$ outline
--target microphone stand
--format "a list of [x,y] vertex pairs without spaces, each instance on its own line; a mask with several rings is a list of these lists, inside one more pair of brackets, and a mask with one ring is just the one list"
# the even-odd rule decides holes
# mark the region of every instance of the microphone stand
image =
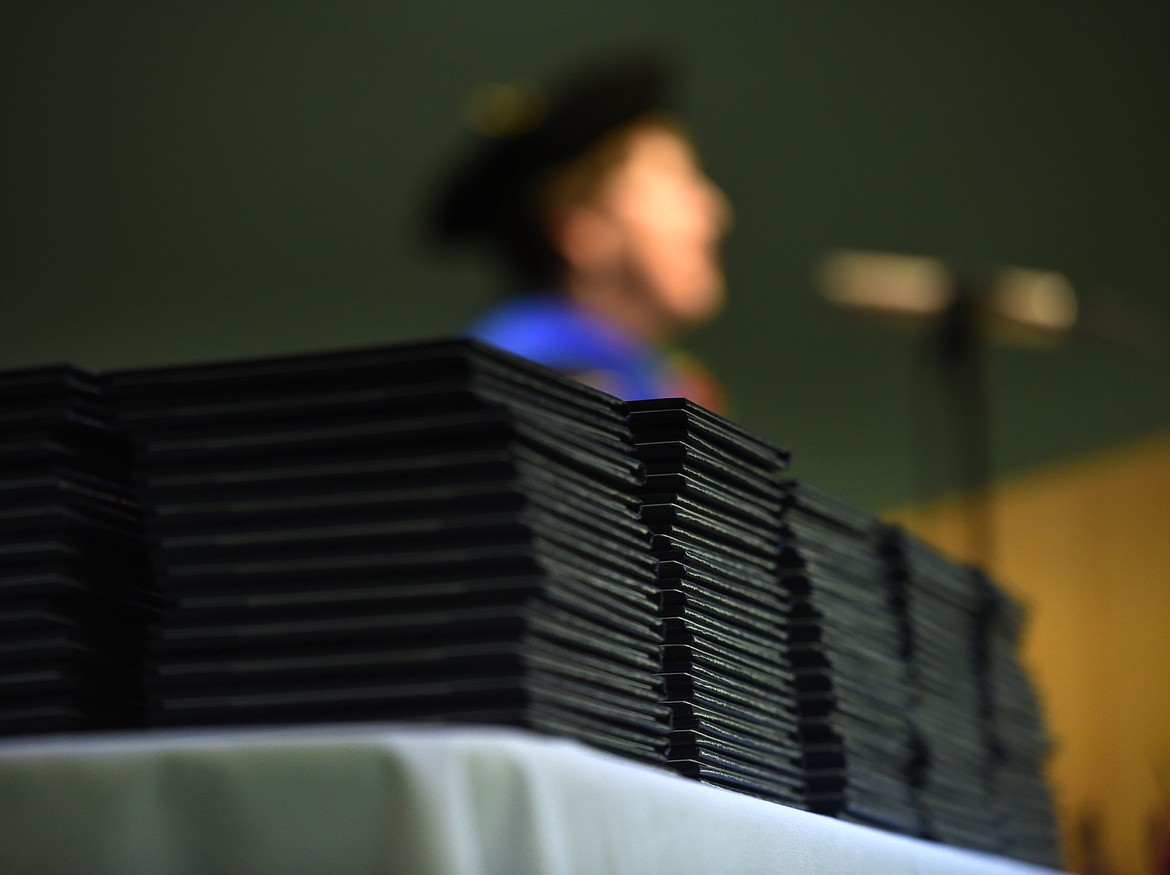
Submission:
[[941,314],[936,327],[927,339],[941,378],[944,395],[957,430],[955,444],[956,459],[963,489],[967,496],[966,522],[967,554],[969,562],[984,568],[992,568],[995,551],[995,513],[991,486],[992,474],[992,450],[986,356],[987,348],[981,322],[984,291],[976,282],[955,278],[953,299]]

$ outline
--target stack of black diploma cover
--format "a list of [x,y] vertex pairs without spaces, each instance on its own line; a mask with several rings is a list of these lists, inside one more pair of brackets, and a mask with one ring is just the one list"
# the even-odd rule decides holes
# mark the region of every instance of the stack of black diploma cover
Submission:
[[140,725],[144,715],[142,677],[147,619],[155,606],[138,501],[131,484],[131,455],[128,441],[115,427],[98,377],[75,367],[52,367],[0,373],[0,733],[25,733],[82,727],[107,728]]
[[856,509],[789,477],[787,449],[685,400],[625,402],[473,341],[454,340],[375,349],[90,375],[71,367],[0,374],[4,437],[0,444],[0,731],[375,720],[511,725],[572,738],[724,788],[900,832],[1056,865],[1055,823],[1041,771],[1049,748],[1035,694],[1016,657],[1022,611],[992,582]]
[[480,346],[451,342],[341,355],[115,374],[112,382],[123,421],[139,448],[138,467],[164,609],[155,627],[148,676],[154,721],[169,724],[370,718],[506,723],[575,736],[604,748],[654,760],[665,751],[668,713],[662,692],[654,561],[635,492],[642,478],[621,402]]
[[787,502],[780,537],[785,546],[782,583],[794,594],[796,626],[792,651],[799,678],[801,734],[804,741],[810,805],[815,811],[918,835],[921,824],[910,781],[914,752],[910,721],[911,691],[903,647],[903,614],[896,600],[880,550],[882,530],[877,520],[808,486],[792,482],[786,485]]
[[658,564],[662,626],[662,670],[672,714],[669,762],[681,772],[709,783],[740,789],[770,799],[804,806],[805,791],[798,738],[795,680],[789,660],[789,603],[779,579],[780,472],[788,465],[786,451],[689,402],[676,399],[633,402],[628,406],[639,458],[645,466],[642,516],[654,533],[653,552]]

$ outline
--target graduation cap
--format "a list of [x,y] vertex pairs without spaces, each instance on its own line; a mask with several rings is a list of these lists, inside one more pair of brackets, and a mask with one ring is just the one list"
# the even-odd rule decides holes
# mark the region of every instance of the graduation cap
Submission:
[[596,63],[579,70],[549,91],[513,85],[484,86],[474,94],[469,114],[479,137],[442,189],[431,222],[432,235],[441,243],[477,242],[500,248],[525,282],[545,282],[561,263],[547,243],[533,204],[534,187],[553,169],[584,154],[608,134],[644,116],[670,110],[670,70],[661,55],[639,54]]

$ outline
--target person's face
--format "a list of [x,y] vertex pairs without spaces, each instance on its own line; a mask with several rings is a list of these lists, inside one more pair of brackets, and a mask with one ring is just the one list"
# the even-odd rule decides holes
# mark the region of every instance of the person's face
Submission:
[[621,243],[620,256],[634,292],[643,295],[647,306],[657,308],[664,324],[675,327],[699,324],[714,315],[723,304],[724,286],[719,244],[729,222],[729,206],[721,190],[702,172],[692,147],[680,136],[666,127],[647,127],[634,132],[628,146],[627,159],[604,180],[594,207],[609,219]]

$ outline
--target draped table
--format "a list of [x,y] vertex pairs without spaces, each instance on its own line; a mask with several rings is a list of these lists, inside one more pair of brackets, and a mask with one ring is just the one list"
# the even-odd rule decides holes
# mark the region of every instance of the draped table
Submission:
[[562,875],[711,873],[733,875],[822,875],[826,873],[949,873],[968,875],[1036,875],[1050,870],[855,825],[708,786],[567,740],[499,727],[446,727],[397,724],[341,725],[77,734],[0,740],[0,873],[101,873],[165,875],[181,873],[372,873],[415,875]]

